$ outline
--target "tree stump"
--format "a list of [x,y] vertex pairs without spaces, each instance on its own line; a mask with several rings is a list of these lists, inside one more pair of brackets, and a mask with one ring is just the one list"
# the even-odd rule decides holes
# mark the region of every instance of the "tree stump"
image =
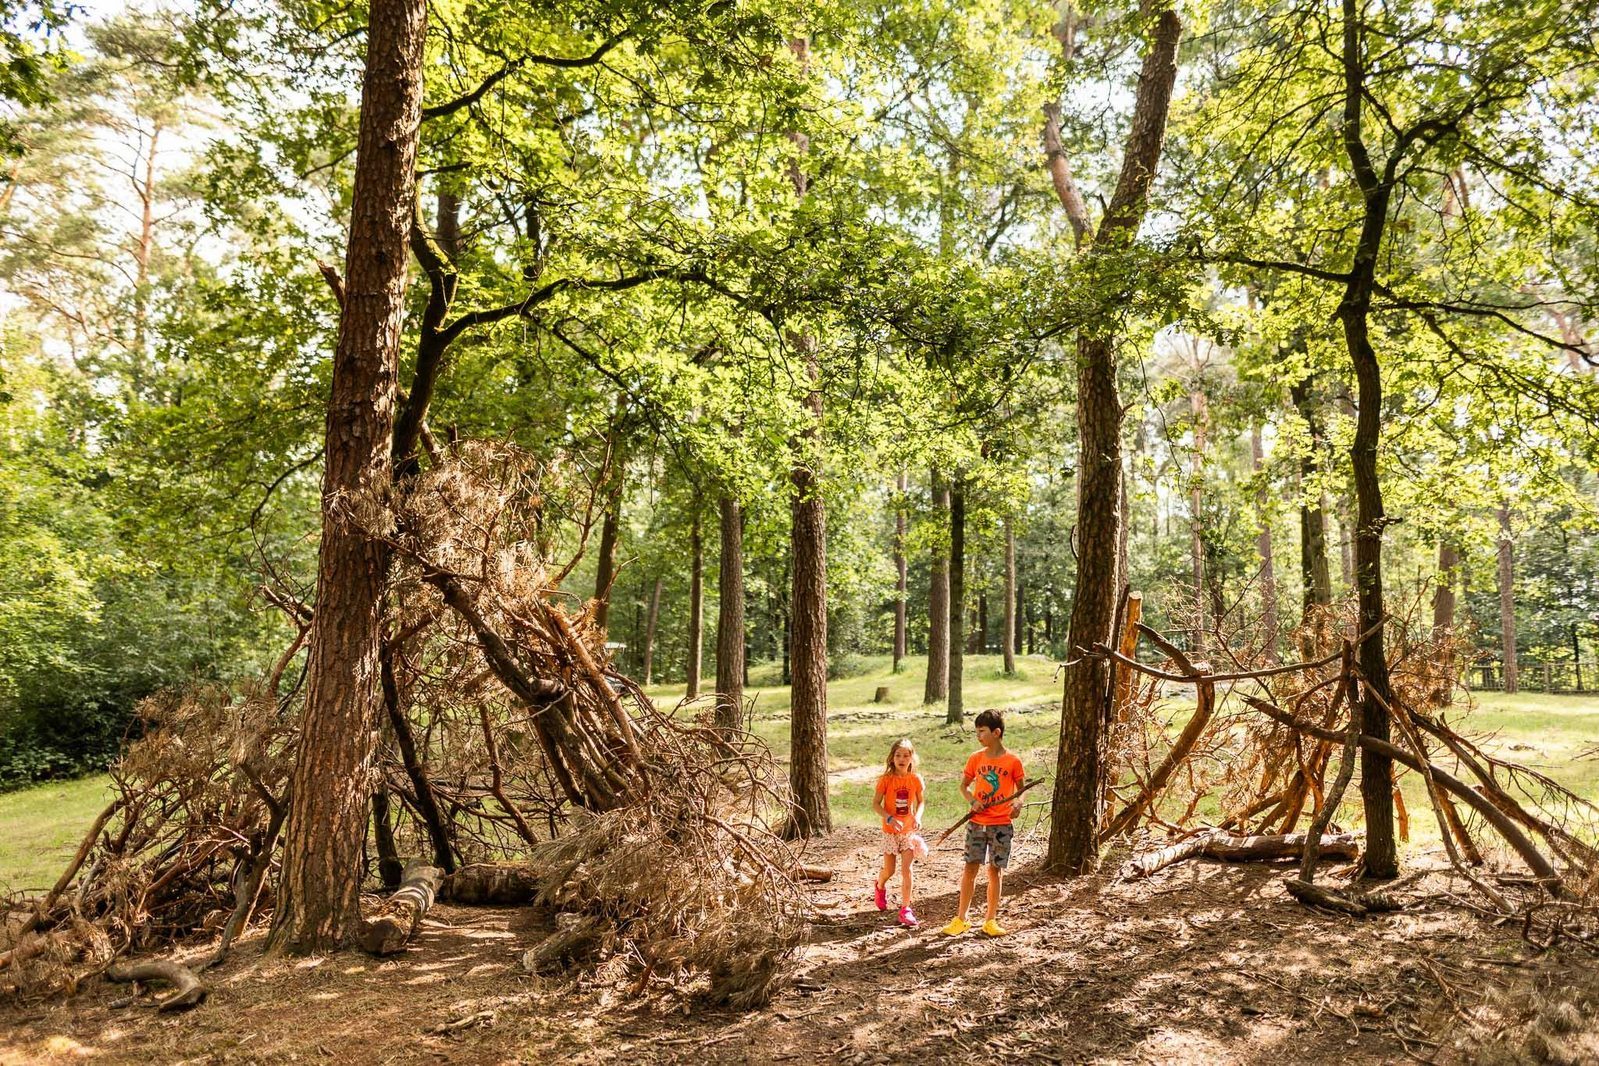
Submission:
[[875,691],[873,702],[879,704],[888,703],[890,691],[890,686],[878,686]]

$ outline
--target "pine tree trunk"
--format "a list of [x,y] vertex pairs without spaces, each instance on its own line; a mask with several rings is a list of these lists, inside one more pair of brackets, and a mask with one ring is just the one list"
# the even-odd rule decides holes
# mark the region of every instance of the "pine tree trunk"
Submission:
[[663,581],[662,576],[657,576],[654,580],[648,606],[644,642],[642,671],[646,687],[653,684],[653,660],[659,614],[660,597]]
[[957,470],[951,494],[950,519],[948,672],[946,724],[960,724],[964,719],[963,692],[963,663],[965,651],[965,483],[962,474]]
[[1499,530],[1497,550],[1501,647],[1503,659],[1503,691],[1508,694],[1519,692],[1519,672],[1517,654],[1515,611],[1513,538],[1508,505],[1502,503],[1497,511]]
[[[810,415],[795,444],[791,480],[791,539],[793,558],[793,579],[790,612],[792,659],[790,775],[791,812],[783,834],[791,839],[823,835],[831,831],[827,775],[827,661],[826,524],[821,482],[824,408],[816,338],[798,333],[790,338],[795,351],[803,357],[808,390],[804,404]],[[789,136],[797,151],[789,173],[797,198],[804,201],[810,180],[800,166],[809,147],[806,135],[792,132]],[[803,75],[809,71],[809,39],[796,37],[788,42]]]
[[895,622],[892,672],[897,674],[907,653],[907,561],[905,553],[905,544],[907,533],[907,515],[905,498],[908,487],[908,479],[906,473],[902,471],[897,478],[895,504],[895,532],[893,559],[896,571]]
[[928,601],[928,661],[923,704],[931,704],[948,698],[949,656],[949,601],[950,595],[948,550],[943,538],[947,529],[950,501],[948,485],[935,468],[931,475],[932,519],[936,533],[932,549]]
[[1017,601],[1018,587],[1016,578],[1015,537],[1012,522],[1007,517],[1004,530],[1005,554],[1004,564],[1005,598],[1002,639],[1004,671],[1009,675],[1016,672],[1016,654],[1019,650],[1019,634],[1017,624]]
[[704,559],[702,528],[699,501],[695,499],[691,530],[690,608],[687,639],[686,668],[687,675],[686,698],[696,699],[700,694],[703,653],[703,581]]
[[806,402],[812,418],[801,439],[791,477],[793,490],[792,503],[793,589],[791,601],[792,657],[790,785],[793,807],[786,835],[793,839],[823,835],[832,830],[827,789],[827,611],[826,607],[825,512],[819,479],[820,431],[823,412],[816,355],[808,338],[802,338],[806,343],[807,370],[812,386]]
[[744,587],[741,508],[738,498],[725,495],[720,502],[720,524],[719,607],[716,658],[717,726],[725,730],[737,729],[742,725],[743,683],[745,669],[744,624]]
[[[1109,694],[1109,672],[1106,660],[1082,654],[1098,643],[1111,644],[1124,555],[1124,487],[1120,438],[1122,411],[1116,380],[1116,336],[1108,331],[1083,330],[1076,342],[1079,461],[1076,580],[1071,620],[1050,833],[1043,867],[1053,873],[1089,873],[1098,863],[1098,833],[1106,782],[1104,740]],[[1150,187],[1160,160],[1174,82],[1182,26],[1175,9],[1156,7],[1133,109],[1133,117],[1117,185],[1087,255],[1117,252],[1131,243],[1146,212]]]
[[1270,510],[1270,492],[1264,478],[1264,455],[1261,426],[1257,423],[1251,429],[1252,470],[1261,480],[1256,494],[1260,525],[1256,540],[1260,562],[1262,606],[1262,639],[1264,656],[1268,663],[1275,664],[1279,662],[1278,648],[1280,625],[1278,613],[1272,534],[1268,517]]
[[970,640],[970,647],[972,654],[983,655],[987,653],[987,636],[989,628],[988,612],[986,591],[979,591],[977,599],[975,627]]
[[362,850],[373,784],[371,760],[383,710],[379,663],[383,598],[390,560],[388,551],[346,520],[344,496],[385,489],[391,481],[397,356],[406,290],[407,245],[415,193],[415,164],[423,89],[422,62],[427,10],[421,0],[372,0],[345,278],[346,286],[328,408],[316,616],[307,665],[308,687],[291,787],[291,803],[269,947],[272,952],[315,952],[350,944],[359,933]]

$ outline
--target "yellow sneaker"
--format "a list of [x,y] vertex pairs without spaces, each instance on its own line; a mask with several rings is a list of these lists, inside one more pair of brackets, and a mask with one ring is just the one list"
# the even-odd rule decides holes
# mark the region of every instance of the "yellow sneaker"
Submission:
[[950,936],[958,936],[968,932],[971,928],[971,924],[965,919],[961,917],[956,917],[947,925],[941,931],[943,935]]
[[980,928],[982,934],[989,937],[999,937],[1007,934],[1007,930],[1000,926],[996,919],[987,919]]

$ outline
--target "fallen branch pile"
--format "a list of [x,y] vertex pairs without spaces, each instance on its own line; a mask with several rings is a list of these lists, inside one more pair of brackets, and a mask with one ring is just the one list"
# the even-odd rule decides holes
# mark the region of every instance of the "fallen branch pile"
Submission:
[[[537,966],[578,961],[605,967],[638,991],[659,987],[737,1006],[761,1003],[771,994],[799,940],[802,901],[795,855],[770,830],[788,810],[764,745],[689,713],[660,711],[610,663],[589,605],[565,599],[558,586],[576,559],[557,569],[547,559],[562,525],[582,543],[592,519],[594,487],[580,476],[540,464],[511,445],[454,444],[402,490],[344,501],[349,516],[394,552],[381,665],[385,710],[369,844],[390,897],[364,926],[363,944],[380,955],[402,949],[437,894],[460,901],[529,901],[553,910],[555,932],[535,950]],[[35,994],[71,988],[124,955],[216,937],[215,963],[245,928],[269,914],[301,700],[297,685],[280,695],[278,687],[314,619],[312,611],[281,590],[268,597],[287,612],[299,635],[261,687],[235,693],[215,685],[162,694],[143,705],[147,728],[112,770],[116,796],[53,891],[34,903],[0,948],[0,992]]]

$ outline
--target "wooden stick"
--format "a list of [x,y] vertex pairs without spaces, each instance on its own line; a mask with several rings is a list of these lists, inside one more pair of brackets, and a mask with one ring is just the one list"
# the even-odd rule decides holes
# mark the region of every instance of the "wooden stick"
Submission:
[[148,961],[136,963],[113,964],[105,969],[105,976],[111,981],[121,983],[158,980],[174,985],[174,994],[156,1003],[157,1010],[163,1012],[182,1010],[194,1007],[206,998],[208,987],[189,967],[170,961]]
[[1043,781],[1043,778],[1036,778],[1025,782],[1014,793],[1007,797],[994,799],[975,809],[969,811],[942,833],[934,843],[930,850],[935,850],[945,842],[949,836],[968,822],[976,814],[995,806],[1014,800],[1025,792]]

